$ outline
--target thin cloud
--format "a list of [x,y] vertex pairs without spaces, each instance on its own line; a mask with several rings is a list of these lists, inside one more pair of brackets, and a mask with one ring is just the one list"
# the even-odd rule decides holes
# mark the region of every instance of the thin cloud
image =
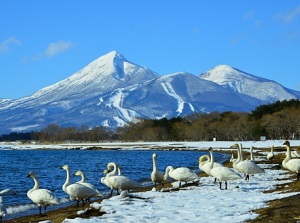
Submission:
[[289,23],[293,21],[300,13],[300,5],[297,6],[297,7],[290,11],[286,13],[282,14],[278,14],[276,17],[280,19],[281,21],[285,23]]
[[243,17],[244,20],[246,20],[254,18],[255,14],[255,12],[254,11],[250,11],[246,13],[245,13]]
[[[68,50],[74,46],[74,44],[73,43],[69,41],[65,41],[61,40],[61,41],[50,43],[44,52],[42,52],[32,57],[30,60],[34,61],[38,61],[44,58],[48,58],[53,57]],[[24,58],[23,61],[28,61],[28,58]]]
[[0,44],[0,54],[6,53],[11,51],[11,47],[14,45],[21,45],[21,41],[17,39],[18,38],[11,36],[13,37],[10,37],[6,39],[2,42]]
[[73,47],[73,43],[69,41],[57,41],[59,42],[50,43],[46,50],[44,54],[47,57],[52,57],[56,55],[64,52],[68,50]]
[[242,33],[232,39],[231,44],[234,45],[243,40],[247,38],[247,34],[246,33]]
[[194,33],[200,33],[200,29],[199,28],[195,28],[191,31]]
[[262,23],[262,21],[260,20],[256,20],[254,23],[255,28],[256,27],[260,27]]

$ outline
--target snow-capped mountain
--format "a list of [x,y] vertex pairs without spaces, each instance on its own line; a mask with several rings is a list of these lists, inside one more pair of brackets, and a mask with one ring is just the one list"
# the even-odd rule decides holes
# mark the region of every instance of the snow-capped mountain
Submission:
[[279,84],[271,80],[255,76],[226,65],[220,65],[200,75],[198,77],[207,80],[212,81],[226,88],[231,89],[236,92],[250,96],[262,100],[267,103],[273,102],[279,100],[289,100],[296,97],[295,96],[299,97],[299,92],[294,91],[286,88]]
[[[85,125],[90,127],[99,126],[105,126],[113,128],[123,125],[138,117],[143,118],[157,118],[182,116],[196,112],[231,111],[250,111],[261,104],[273,101],[300,97],[300,93],[287,89],[272,81],[250,75],[225,65],[219,66],[199,76],[184,72],[180,72],[163,76],[156,73],[147,68],[140,66],[128,61],[119,53],[113,51],[98,58],[79,71],[67,78],[57,83],[42,89],[29,96],[17,100],[5,99],[0,99],[0,133],[7,133],[13,131],[25,131],[38,130],[50,124],[55,123],[61,126],[78,126]],[[258,83],[266,88],[257,90]]]

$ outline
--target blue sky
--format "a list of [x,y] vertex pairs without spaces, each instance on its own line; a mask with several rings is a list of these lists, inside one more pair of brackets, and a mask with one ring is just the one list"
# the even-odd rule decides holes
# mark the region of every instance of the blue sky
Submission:
[[30,95],[36,91],[66,78],[82,68],[95,59],[109,52],[114,50],[122,54],[128,60],[139,65],[147,67],[162,75],[182,71],[198,75],[220,64],[226,64],[254,75],[273,80],[291,89],[300,90],[299,66],[300,62],[300,1],[279,1],[255,0],[240,1],[236,0],[228,1],[214,0],[208,1],[190,0],[184,1],[172,0],[155,0],[149,1],[133,0],[129,1],[113,0],[108,1],[94,0],[83,1],[75,0],[60,1],[56,0],[35,1],[13,0],[2,0],[0,4],[0,70],[1,74],[0,89],[0,98],[19,98]]

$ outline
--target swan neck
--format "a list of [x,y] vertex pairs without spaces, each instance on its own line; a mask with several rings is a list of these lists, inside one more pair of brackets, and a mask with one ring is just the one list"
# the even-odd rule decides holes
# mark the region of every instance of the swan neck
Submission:
[[240,157],[240,161],[244,161],[243,160],[242,147],[240,143],[239,145]]
[[156,162],[156,158],[154,156],[153,159],[153,170],[156,170],[157,168]]
[[33,188],[31,189],[34,190],[39,189],[39,182],[37,178],[36,177],[32,177],[34,181],[34,183],[35,183]]
[[237,148],[237,158],[235,163],[237,163],[241,161],[241,159],[240,150],[238,146]]
[[253,160],[254,160],[253,155],[253,147],[251,147],[250,150],[250,159]]
[[210,163],[212,169],[214,165],[214,160],[213,151],[209,151],[210,153]]
[[114,176],[116,174],[117,168],[116,164],[114,163],[110,163],[109,165],[109,169],[112,165],[113,167],[113,171],[108,173],[106,176],[107,177]]
[[290,160],[291,158],[291,153],[290,146],[286,145],[287,150],[286,155],[285,161],[286,160]]
[[63,186],[63,188],[67,188],[65,187],[69,186],[70,182],[70,170],[68,169],[66,169],[66,180]]
[[83,184],[86,180],[86,178],[84,174],[82,172],[81,174],[81,178],[82,176],[81,182],[83,182]]

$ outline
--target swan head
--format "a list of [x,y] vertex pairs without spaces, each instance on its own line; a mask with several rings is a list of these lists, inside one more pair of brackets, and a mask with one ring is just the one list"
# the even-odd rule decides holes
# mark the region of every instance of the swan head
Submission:
[[235,149],[239,148],[239,145],[238,144],[234,144],[229,148],[234,148]]
[[110,169],[107,169],[103,170],[102,174],[106,174],[110,172]]
[[214,148],[210,147],[209,146],[208,151],[213,151],[213,149]]
[[152,157],[155,158],[157,157],[156,153],[153,153]]
[[290,142],[288,141],[286,141],[282,144],[286,146],[290,146]]
[[62,168],[60,169],[69,170],[69,166],[67,165],[65,165],[61,167]]
[[81,170],[79,170],[73,175],[78,176],[84,175],[83,174],[83,172]]
[[28,177],[32,177],[32,178],[36,177],[35,173],[34,172],[30,172],[27,176]]

